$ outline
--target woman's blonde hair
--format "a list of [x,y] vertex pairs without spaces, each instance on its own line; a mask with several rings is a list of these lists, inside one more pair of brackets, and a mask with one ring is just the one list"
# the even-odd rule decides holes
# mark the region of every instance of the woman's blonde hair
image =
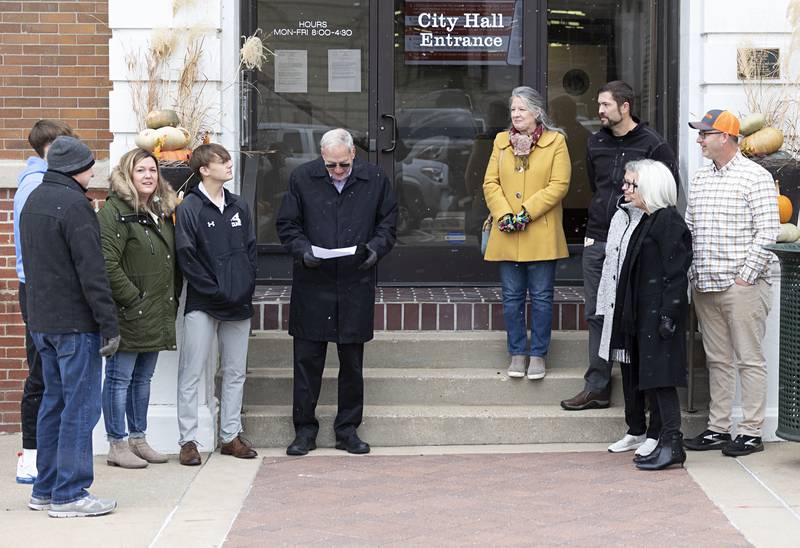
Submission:
[[[122,155],[117,166],[113,169],[111,177],[115,184],[123,187],[131,204],[137,212],[144,212],[154,214],[159,217],[171,214],[174,207],[174,192],[167,181],[163,179],[158,161],[151,152],[138,148],[136,148]],[[136,165],[149,157],[155,162],[157,173],[157,182],[156,189],[148,198],[146,202],[140,204],[138,193],[133,182],[133,173]]]
[[651,214],[662,208],[677,205],[677,187],[674,177],[666,165],[658,161],[650,159],[643,159],[629,162],[625,166],[625,170],[638,175],[638,187],[637,192]]

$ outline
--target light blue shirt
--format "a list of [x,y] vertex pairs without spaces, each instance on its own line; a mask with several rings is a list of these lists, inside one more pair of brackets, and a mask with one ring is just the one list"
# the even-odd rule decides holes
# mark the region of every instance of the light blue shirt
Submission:
[[16,270],[19,281],[25,284],[19,227],[20,216],[25,203],[32,191],[36,189],[41,183],[44,174],[47,170],[47,164],[45,160],[37,156],[29,157],[25,168],[18,177],[18,185],[13,202],[13,224],[16,260]]

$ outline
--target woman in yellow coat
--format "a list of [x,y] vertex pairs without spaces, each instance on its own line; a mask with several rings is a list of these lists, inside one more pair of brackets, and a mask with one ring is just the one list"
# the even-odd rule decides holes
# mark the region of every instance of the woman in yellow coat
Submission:
[[[511,129],[497,135],[484,179],[483,190],[493,221],[484,260],[500,262],[500,273],[508,349],[511,359],[507,376],[519,378],[526,376],[532,380],[545,377],[545,361],[551,337],[552,307],[556,260],[569,256],[562,224],[562,201],[568,191],[571,172],[571,164],[563,131],[555,126],[545,112],[544,101],[537,91],[527,86],[514,88],[510,100]],[[525,302],[528,291],[532,300],[531,342],[529,351],[526,331]]]

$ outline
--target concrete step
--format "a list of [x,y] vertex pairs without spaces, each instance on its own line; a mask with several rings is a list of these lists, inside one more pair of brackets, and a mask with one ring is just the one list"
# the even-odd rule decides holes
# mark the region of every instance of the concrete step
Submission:
[[[554,368],[542,381],[509,378],[504,370],[468,368],[436,369],[390,368],[364,368],[365,403],[383,405],[556,405],[563,399],[571,397],[582,389],[584,384],[583,368]],[[255,405],[290,405],[292,396],[292,371],[284,368],[274,369],[254,369],[249,373],[245,389],[245,403]],[[321,404],[336,404],[338,368],[331,368],[324,371],[322,389],[319,400]],[[621,390],[614,394],[614,403],[621,405],[623,401]]]
[[[497,331],[452,332],[405,331],[401,332],[376,332],[375,339],[365,345],[365,365],[371,367],[444,368],[508,368],[505,333]],[[250,339],[247,367],[292,367],[292,338],[284,332],[256,332]],[[588,340],[586,332],[554,331],[548,361],[552,367],[584,365],[586,361],[586,347]],[[329,344],[326,366],[339,366],[335,344]]]
[[[610,443],[620,438],[626,431],[623,408],[617,405],[608,409],[568,412],[557,406],[520,406],[508,405],[488,406],[472,405],[450,406],[409,406],[365,406],[364,421],[358,432],[364,440],[376,446],[459,445],[599,442]],[[286,447],[294,437],[290,406],[257,406],[247,405],[242,417],[247,437],[258,447]],[[317,443],[321,448],[334,446],[333,421],[336,410],[335,406],[323,405],[316,408],[320,426]],[[694,436],[706,427],[707,411],[683,415],[682,429],[685,435]]]
[[[584,386],[584,368],[563,367],[550,370],[544,379],[537,381],[507,377],[505,370],[467,368],[437,369],[386,368],[365,368],[365,405],[558,405],[561,400],[575,396]],[[243,400],[250,405],[291,405],[293,373],[287,368],[258,368],[249,372]],[[336,405],[338,368],[325,368],[319,402],[323,405]],[[708,399],[708,385],[706,372],[704,368],[696,377],[696,402],[705,403]],[[612,378],[612,405],[624,405],[620,370],[615,368]]]
[[[375,339],[365,345],[365,366],[372,368],[386,367],[397,368],[454,368],[507,369],[509,358],[507,352],[505,331],[466,331],[456,332],[404,331],[400,332],[376,332]],[[292,367],[292,338],[286,332],[258,331],[250,338],[248,356],[248,369]],[[588,362],[587,355],[588,331],[553,331],[547,363],[549,369],[578,367],[585,368]],[[338,367],[338,358],[335,345],[329,343],[325,367]],[[696,344],[696,363],[704,364],[701,344]]]

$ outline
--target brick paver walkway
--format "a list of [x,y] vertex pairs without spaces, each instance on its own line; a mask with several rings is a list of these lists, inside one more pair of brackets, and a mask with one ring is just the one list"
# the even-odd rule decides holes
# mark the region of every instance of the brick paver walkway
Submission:
[[588,453],[542,453],[427,456],[400,456],[265,458],[252,490],[225,543],[226,547],[306,545],[310,546],[601,546],[750,546],[684,470],[678,469],[652,473],[634,470],[630,454]]

